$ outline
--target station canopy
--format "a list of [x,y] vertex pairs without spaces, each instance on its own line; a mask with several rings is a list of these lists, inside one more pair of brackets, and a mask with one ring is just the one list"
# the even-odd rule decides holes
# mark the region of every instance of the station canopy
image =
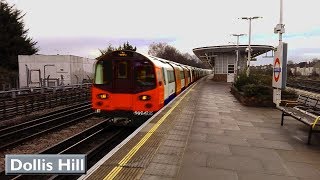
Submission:
[[[205,62],[209,61],[208,60],[208,58],[214,57],[220,54],[227,54],[225,53],[231,54],[236,53],[237,47],[236,45],[223,45],[219,46],[213,46],[194,48],[193,50],[194,54],[201,60]],[[251,52],[252,50],[251,57],[253,58],[258,56],[269,51],[273,50],[274,48],[273,46],[265,45],[251,45]],[[247,50],[248,46],[248,45],[239,45],[239,54],[247,54],[246,48]]]

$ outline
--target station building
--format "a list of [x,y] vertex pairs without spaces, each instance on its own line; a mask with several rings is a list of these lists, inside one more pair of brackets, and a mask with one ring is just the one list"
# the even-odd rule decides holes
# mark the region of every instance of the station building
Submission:
[[[214,72],[214,80],[217,81],[233,82],[234,78],[235,70],[237,46],[235,45],[224,45],[220,46],[213,46],[194,48],[193,51],[196,56],[201,60],[209,63],[212,65]],[[252,61],[256,61],[255,57],[272,50],[275,48],[273,46],[265,45],[251,45],[252,50],[251,55]],[[245,69],[247,62],[247,56],[248,52],[247,51],[248,45],[239,45],[239,60],[238,64],[240,72]]]

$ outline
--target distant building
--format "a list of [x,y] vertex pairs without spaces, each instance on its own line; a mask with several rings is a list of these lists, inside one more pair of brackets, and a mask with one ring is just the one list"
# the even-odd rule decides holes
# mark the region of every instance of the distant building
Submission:
[[18,55],[19,71],[19,84],[20,88],[27,87],[53,86],[66,85],[79,84],[85,82],[89,82],[93,77],[93,66],[96,61],[97,60],[77,56],[69,55]]
[[[194,54],[201,60],[208,62],[213,66],[214,74],[214,80],[218,81],[222,81],[233,82],[234,80],[236,57],[237,45],[224,45],[222,46],[216,46],[202,47],[193,49]],[[251,61],[255,61],[255,57],[274,49],[274,46],[262,45],[251,45],[252,52],[251,55]],[[245,69],[247,61],[247,53],[246,48],[247,50],[248,45],[239,45],[239,63],[238,65],[241,71]]]
[[291,70],[292,74],[296,75],[298,74],[304,76],[309,76],[315,71],[316,74],[320,74],[320,70],[319,68],[309,67],[293,67],[295,68],[291,68]]

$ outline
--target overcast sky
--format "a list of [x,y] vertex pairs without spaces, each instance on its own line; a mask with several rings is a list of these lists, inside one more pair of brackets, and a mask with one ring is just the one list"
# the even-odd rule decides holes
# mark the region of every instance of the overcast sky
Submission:
[[[175,47],[182,52],[192,53],[193,48],[218,45],[228,45],[228,42],[236,42],[236,38],[229,35],[235,33],[249,33],[249,22],[237,18],[247,16],[262,16],[262,19],[252,20],[252,44],[261,44],[277,46],[278,42],[278,35],[273,33],[273,29],[279,21],[280,7],[280,0],[176,0],[67,0],[6,0],[25,13],[24,21],[29,31],[29,36],[38,42],[39,54],[70,54],[93,58],[99,55],[98,49],[106,48],[108,44],[118,45],[128,40],[132,44],[137,46],[139,52],[147,53],[149,45],[153,42],[165,42]],[[283,40],[289,44],[289,59],[298,60],[303,58],[310,59],[314,57],[320,57],[320,39],[319,0],[284,0],[284,22],[286,30]],[[265,59],[259,58],[258,64],[272,63],[272,59]],[[240,38],[240,44],[248,44],[248,35]]]

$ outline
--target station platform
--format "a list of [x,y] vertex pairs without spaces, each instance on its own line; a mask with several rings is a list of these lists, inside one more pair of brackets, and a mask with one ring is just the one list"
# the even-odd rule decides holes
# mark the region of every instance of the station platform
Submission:
[[164,180],[175,179],[192,180],[196,179],[235,180],[320,180],[320,139],[317,134],[313,134],[311,145],[307,145],[308,127],[297,121],[286,117],[283,128],[280,126],[281,112],[273,108],[258,108],[242,106],[230,93],[230,85],[222,82],[214,82],[209,75],[195,83],[187,89],[170,104],[161,111],[133,136],[110,153],[86,173],[88,174],[79,179],[125,179]]

